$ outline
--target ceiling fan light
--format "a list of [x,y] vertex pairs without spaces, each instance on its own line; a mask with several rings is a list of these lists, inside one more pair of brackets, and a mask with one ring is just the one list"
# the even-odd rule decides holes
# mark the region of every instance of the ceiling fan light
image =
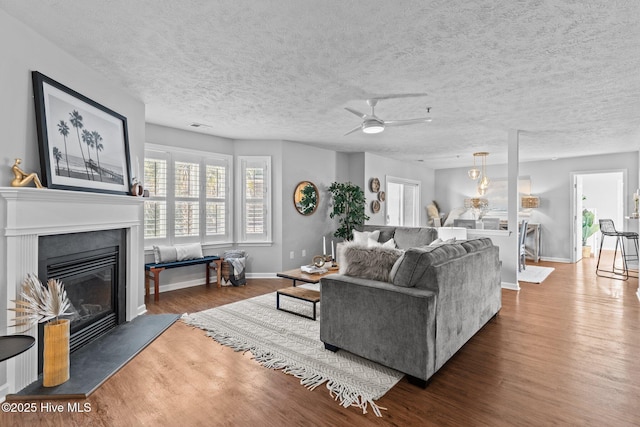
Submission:
[[370,123],[368,122],[364,122],[362,126],[362,130],[364,133],[371,134],[375,134],[384,131],[384,126],[381,124],[377,122]]

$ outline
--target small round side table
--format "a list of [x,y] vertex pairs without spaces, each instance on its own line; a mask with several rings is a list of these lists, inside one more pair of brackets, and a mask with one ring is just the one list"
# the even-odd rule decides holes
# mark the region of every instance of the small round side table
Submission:
[[6,336],[0,336],[0,362],[19,355],[33,346],[35,342],[35,338],[28,335],[10,335]]

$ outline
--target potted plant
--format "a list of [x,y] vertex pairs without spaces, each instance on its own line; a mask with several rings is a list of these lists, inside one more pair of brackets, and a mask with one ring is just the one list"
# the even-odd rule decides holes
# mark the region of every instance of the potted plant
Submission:
[[327,189],[332,195],[333,206],[330,214],[330,218],[339,217],[339,226],[333,236],[347,240],[351,240],[353,236],[353,231],[357,226],[361,226],[369,218],[365,213],[365,197],[364,192],[360,187],[349,182],[345,183],[339,183],[335,182]]
[[587,239],[599,230],[599,225],[594,223],[595,217],[594,213],[587,209],[583,209],[582,214],[582,245],[583,257],[587,258],[591,256],[591,246],[587,246]]
[[60,319],[60,316],[72,314],[66,311],[70,308],[70,303],[63,285],[61,281],[54,279],[50,279],[45,287],[35,275],[29,274],[22,284],[21,299],[13,301],[17,307],[8,309],[16,313],[15,321],[17,326],[24,325],[30,325],[36,322],[44,324],[43,386],[48,387],[55,386],[66,382],[69,378],[69,353],[70,319]]

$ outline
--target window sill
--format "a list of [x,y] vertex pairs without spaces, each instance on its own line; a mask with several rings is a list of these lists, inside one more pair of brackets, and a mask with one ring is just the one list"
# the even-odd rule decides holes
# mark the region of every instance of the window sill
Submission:
[[244,246],[263,247],[268,247],[273,245],[273,241],[240,241],[235,243],[238,246]]

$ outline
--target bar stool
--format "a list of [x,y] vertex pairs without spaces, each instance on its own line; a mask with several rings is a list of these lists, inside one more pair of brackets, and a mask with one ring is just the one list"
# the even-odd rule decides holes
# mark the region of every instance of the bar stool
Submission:
[[[605,277],[621,280],[627,280],[629,276],[628,261],[639,261],[639,245],[638,241],[639,237],[638,233],[634,232],[616,231],[614,223],[611,219],[600,219],[599,223],[602,236],[596,269],[596,276]],[[616,238],[616,244],[612,266],[612,270],[605,270],[599,268],[600,261],[604,239],[606,237],[612,237]],[[635,254],[626,254],[623,238],[633,242],[635,249]],[[615,266],[619,245],[622,261],[622,268]],[[600,272],[606,273],[610,273],[613,275],[607,275],[599,274]]]

